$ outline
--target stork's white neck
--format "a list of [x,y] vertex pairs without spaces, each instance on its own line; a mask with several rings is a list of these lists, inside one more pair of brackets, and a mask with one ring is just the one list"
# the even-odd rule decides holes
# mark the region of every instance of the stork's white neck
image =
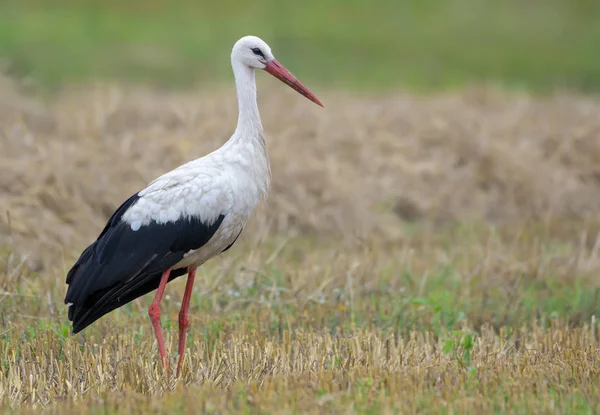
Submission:
[[263,129],[258,109],[256,91],[255,70],[240,62],[232,61],[232,65],[237,89],[239,115],[237,128],[226,144],[222,146],[220,150],[235,148],[235,160],[253,180],[248,188],[257,190],[252,197],[257,201],[267,193],[270,186],[270,169]]
[[257,102],[255,73],[254,69],[238,61],[233,61],[232,66],[234,74],[237,91],[239,116],[235,135],[249,137],[253,137],[262,136],[263,129],[258,108]]

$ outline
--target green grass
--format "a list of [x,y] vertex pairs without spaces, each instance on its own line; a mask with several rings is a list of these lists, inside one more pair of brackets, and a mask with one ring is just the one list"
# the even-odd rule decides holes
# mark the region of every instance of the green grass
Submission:
[[[202,328],[205,336],[231,325],[242,325],[247,331],[259,328],[269,331],[300,329],[308,330],[316,325],[333,334],[338,330],[367,329],[403,331],[417,330],[445,333],[462,328],[467,321],[474,329],[485,325],[517,328],[534,322],[548,328],[554,319],[560,319],[574,325],[586,324],[593,315],[600,315],[600,284],[582,264],[576,266],[572,260],[580,254],[576,227],[569,237],[550,237],[528,225],[518,237],[513,230],[505,231],[470,225],[455,225],[432,235],[423,230],[417,231],[413,242],[417,264],[405,256],[412,246],[393,246],[386,248],[374,242],[362,249],[338,252],[340,242],[326,238],[298,238],[287,243],[273,263],[249,268],[239,260],[225,271],[219,261],[209,262],[202,267],[201,291],[192,295],[194,314],[205,316],[210,324]],[[23,283],[5,291],[16,292],[16,296],[4,299],[8,317],[24,309],[32,316],[44,315],[49,304],[39,301],[40,291],[31,290],[28,281],[47,281],[48,276],[34,273],[23,277]],[[130,303],[112,312],[116,317],[112,323],[125,331],[133,319],[139,319],[142,327],[147,318],[136,303]],[[184,281],[180,278],[168,287],[175,294],[164,299],[165,308],[177,312]],[[279,249],[282,240],[274,238],[253,253],[263,261]],[[62,279],[41,290],[63,290]],[[441,261],[435,259],[437,249],[443,250],[449,257]],[[355,274],[347,274],[352,258],[357,259]],[[422,239],[433,238],[430,246],[418,248]],[[261,322],[245,319],[251,314],[261,314]],[[173,313],[173,320],[164,323],[175,330],[177,321]],[[145,298],[144,310],[149,306],[152,295]],[[461,247],[450,245],[452,240],[461,240]],[[1,262],[9,263],[7,252]],[[240,253],[251,251],[251,247],[245,247]],[[330,263],[326,257],[337,257]],[[311,263],[314,271],[306,269]]]
[[138,0],[96,2],[69,0],[50,2],[38,0],[4,0],[0,5],[0,55],[11,75],[30,77],[36,85],[48,87],[93,79],[116,79],[178,86],[229,79],[229,52],[234,41],[246,34],[257,34],[270,43],[279,59],[304,80],[338,88],[380,89],[391,86],[430,90],[461,85],[467,82],[502,82],[513,87],[546,90],[563,86],[592,92],[600,89],[600,4],[594,0],[538,0],[527,2],[512,0],[375,0],[371,1],[313,0],[286,2],[271,0],[238,1]]
[[[600,356],[597,345],[598,282],[594,275],[595,254],[579,242],[580,223],[565,235],[550,228],[540,231],[529,225],[517,232],[489,227],[461,226],[434,232],[416,229],[411,239],[399,244],[367,242],[362,246],[340,250],[340,244],[326,238],[291,239],[281,251],[281,240],[273,238],[259,245],[247,244],[236,248],[229,260],[215,260],[202,267],[191,303],[187,358],[181,380],[164,377],[157,361],[156,345],[146,313],[152,295],[120,308],[77,335],[70,335],[63,304],[62,272],[55,269],[37,273],[21,268],[9,250],[0,256],[0,288],[13,296],[1,297],[0,342],[0,410],[18,409],[21,413],[85,413],[112,414],[163,413],[361,413],[596,413],[600,408],[597,381]],[[169,284],[161,306],[163,327],[172,365],[176,356],[177,315],[184,279]]]

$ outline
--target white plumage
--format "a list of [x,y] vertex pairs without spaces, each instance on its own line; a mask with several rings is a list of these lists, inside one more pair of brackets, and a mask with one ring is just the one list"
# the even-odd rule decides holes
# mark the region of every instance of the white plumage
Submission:
[[183,218],[191,217],[200,218],[208,225],[214,223],[221,214],[225,216],[217,231],[206,244],[199,249],[186,253],[185,258],[171,268],[176,269],[192,266],[198,267],[233,243],[245,226],[258,204],[268,193],[270,185],[270,168],[262,132],[250,132],[254,135],[242,135],[237,130],[227,144],[204,157],[186,164],[158,178],[137,194],[141,197],[122,217],[133,231],[154,221],[158,223],[175,222]]
[[235,43],[231,55],[231,61],[236,83],[239,109],[238,125],[233,135],[222,147],[203,157],[185,164],[161,176],[126,201],[113,215],[96,241],[85,250],[67,276],[68,289],[65,301],[69,306],[69,319],[73,321],[73,331],[78,332],[108,312],[154,289],[158,290],[149,312],[156,334],[163,363],[167,365],[161,328],[159,304],[167,282],[185,273],[189,274],[180,313],[179,369],[184,350],[187,315],[196,268],[211,258],[229,249],[241,233],[260,201],[269,191],[271,175],[262,125],[256,99],[255,68],[265,70],[317,104],[322,105],[318,99],[274,58],[268,45],[256,36],[245,36]]

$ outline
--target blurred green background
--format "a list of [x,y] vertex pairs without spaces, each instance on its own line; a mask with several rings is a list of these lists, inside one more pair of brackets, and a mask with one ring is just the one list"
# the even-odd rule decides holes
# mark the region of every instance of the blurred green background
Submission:
[[375,89],[394,87],[429,90],[462,85],[466,82],[500,82],[510,87],[543,91],[562,88],[590,91],[600,90],[600,1],[596,0],[265,0],[96,0],[0,0],[0,60],[2,70],[12,76],[29,79],[37,86],[50,87],[93,79],[112,79],[155,83],[175,87],[230,78],[229,55],[232,44],[242,35],[254,34],[264,38],[273,48],[277,58],[305,81],[338,88]]

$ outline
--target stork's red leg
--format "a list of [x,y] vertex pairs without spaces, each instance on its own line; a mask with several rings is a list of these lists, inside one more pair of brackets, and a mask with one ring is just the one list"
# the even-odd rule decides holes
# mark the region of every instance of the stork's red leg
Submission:
[[177,369],[177,375],[179,375],[185,348],[186,336],[186,331],[189,324],[188,312],[191,299],[193,285],[194,283],[196,268],[189,268],[188,275],[181,308],[179,315],[179,355]]
[[162,298],[171,270],[169,269],[163,272],[155,297],[148,311],[155,333],[157,340],[160,353],[164,368],[168,373],[168,366],[164,343],[164,339],[161,327],[160,318],[160,308],[159,304]]

